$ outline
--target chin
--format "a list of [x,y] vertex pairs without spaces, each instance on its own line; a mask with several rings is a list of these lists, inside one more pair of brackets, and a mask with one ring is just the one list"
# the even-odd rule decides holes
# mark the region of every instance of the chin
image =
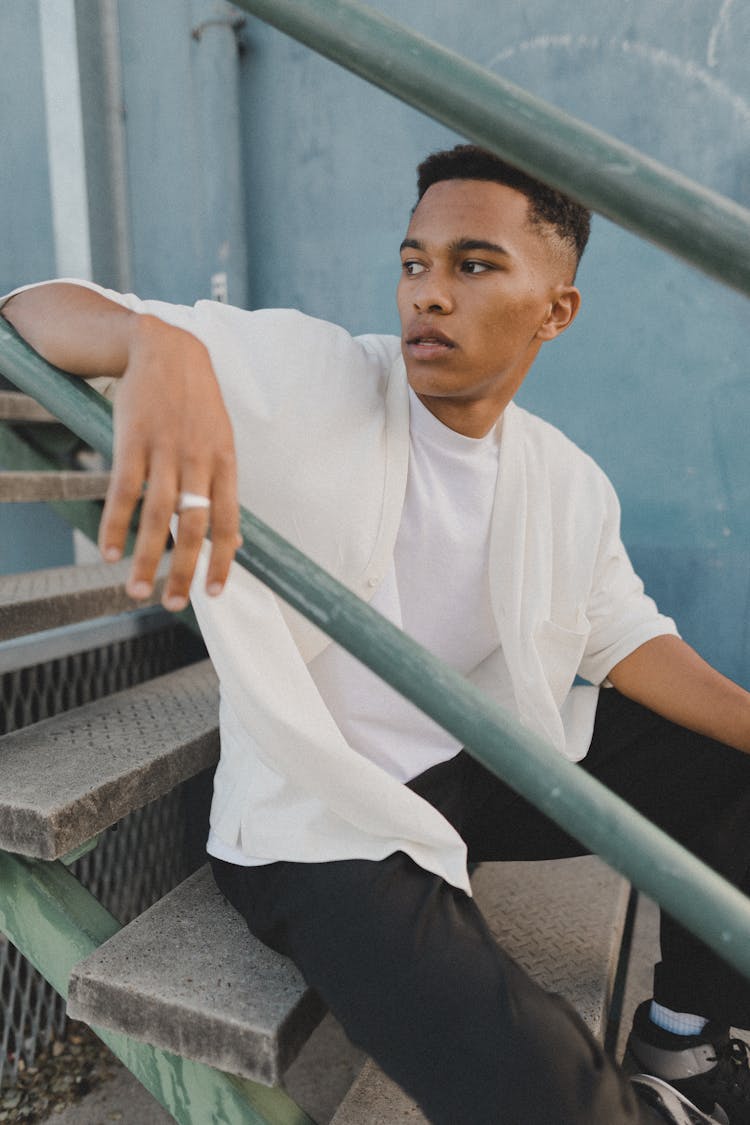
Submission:
[[437,372],[414,371],[407,368],[407,377],[409,384],[415,393],[421,396],[432,397],[447,397],[460,396],[463,389],[458,381],[447,376],[442,376]]
[[419,393],[430,394],[450,393],[451,389],[457,389],[462,381],[459,375],[436,363],[420,362],[410,357],[404,361],[408,380],[412,388]]
[[407,376],[408,382],[414,392],[418,395],[432,397],[441,397],[446,394],[446,388],[437,380],[407,371]]

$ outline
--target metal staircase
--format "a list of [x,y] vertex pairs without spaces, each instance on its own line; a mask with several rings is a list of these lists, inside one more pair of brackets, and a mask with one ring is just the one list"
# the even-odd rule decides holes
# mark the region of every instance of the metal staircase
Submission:
[[[252,942],[201,869],[124,927],[73,877],[65,862],[95,847],[110,826],[206,772],[217,755],[216,681],[207,662],[194,664],[9,733],[0,744],[0,929],[30,958],[120,1057],[183,1125],[213,1121],[299,1123],[310,1120],[277,1083],[322,1011],[289,964]],[[352,0],[243,0],[239,5],[619,222],[672,250],[744,292],[750,292],[750,214],[542,103]],[[476,755],[745,972],[750,972],[750,907],[744,899],[661,833],[444,669],[247,512],[238,561],[459,738]],[[519,890],[512,864],[479,872],[480,893],[504,943],[541,979],[572,995],[602,1033],[623,931],[627,891],[623,879],[593,859],[567,876],[542,864],[535,875],[540,895],[529,894],[530,868],[526,864],[512,932],[499,930],[500,902]],[[85,615],[122,611],[121,574],[99,568],[97,573],[62,573],[8,580],[5,599],[0,585],[0,617],[14,643],[32,643],[21,632],[75,628]],[[94,392],[42,363],[0,319],[0,372],[60,417],[70,430],[107,457],[112,443],[108,409]],[[336,1116],[337,1125],[371,1124],[374,1104],[384,1122],[416,1113],[369,1067]],[[59,470],[15,428],[28,405],[11,394],[0,400],[6,414],[0,452],[15,474]],[[64,502],[73,522],[95,536],[97,504],[88,496]],[[565,933],[576,936],[583,917],[591,920],[591,939],[572,956]],[[560,917],[564,933],[541,940],[540,911]],[[555,892],[575,902],[574,888],[584,889],[572,927]],[[587,1002],[578,991],[582,964]],[[70,486],[58,478],[58,498]]]

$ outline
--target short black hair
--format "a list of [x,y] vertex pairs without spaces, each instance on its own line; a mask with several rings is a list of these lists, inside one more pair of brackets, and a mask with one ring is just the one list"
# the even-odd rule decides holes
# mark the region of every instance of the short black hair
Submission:
[[433,153],[418,166],[418,202],[432,184],[447,180],[459,179],[493,181],[511,187],[526,196],[529,202],[529,219],[532,224],[551,226],[575,253],[577,266],[584,251],[590,232],[591,212],[562,193],[528,175],[490,152],[469,144],[460,144],[452,149]]

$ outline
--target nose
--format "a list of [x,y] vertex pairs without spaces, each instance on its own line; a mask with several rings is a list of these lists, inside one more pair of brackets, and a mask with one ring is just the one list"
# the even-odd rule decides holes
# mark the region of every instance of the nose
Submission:
[[414,280],[414,288],[412,294],[413,303],[416,310],[422,312],[449,313],[454,308],[454,299],[448,277],[443,272],[433,268],[425,271]]

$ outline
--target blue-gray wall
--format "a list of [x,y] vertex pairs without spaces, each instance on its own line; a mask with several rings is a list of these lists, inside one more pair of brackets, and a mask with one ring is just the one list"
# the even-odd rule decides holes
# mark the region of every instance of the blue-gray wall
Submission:
[[[414,164],[427,152],[456,139],[444,129],[249,17],[239,35],[244,50],[234,66],[227,62],[231,29],[190,33],[208,16],[232,11],[205,0],[120,0],[120,52],[123,72],[132,284],[139,293],[187,301],[210,294],[213,276],[226,269],[230,299],[255,305],[293,305],[342,323],[352,330],[396,330],[394,291],[400,242],[414,195]],[[749,684],[750,493],[744,437],[750,428],[747,301],[599,218],[579,276],[585,308],[569,335],[547,347],[520,397],[522,402],[560,425],[605,465],[623,501],[625,538],[648,586],[664,609],[675,614],[685,636],[724,671]],[[750,5],[743,0],[581,1],[572,7],[545,0],[474,0],[468,8],[446,0],[378,0],[375,7],[746,205],[750,205]],[[17,166],[0,165],[3,191],[13,202],[0,210],[1,285],[45,274],[52,257],[44,160],[44,122],[33,48],[36,0],[24,0],[0,9],[0,92],[24,106],[21,118],[2,117],[0,133]],[[227,110],[223,127],[211,109],[215,101]]]
[[[46,128],[42,90],[38,4],[29,0],[21,0],[0,8],[0,97],[4,108],[0,116],[0,248],[0,292],[6,292],[23,280],[41,278],[55,274],[55,262],[47,158]],[[44,505],[0,505],[0,574],[26,569],[30,559],[37,565],[54,565],[72,560],[72,547],[68,527]]]

